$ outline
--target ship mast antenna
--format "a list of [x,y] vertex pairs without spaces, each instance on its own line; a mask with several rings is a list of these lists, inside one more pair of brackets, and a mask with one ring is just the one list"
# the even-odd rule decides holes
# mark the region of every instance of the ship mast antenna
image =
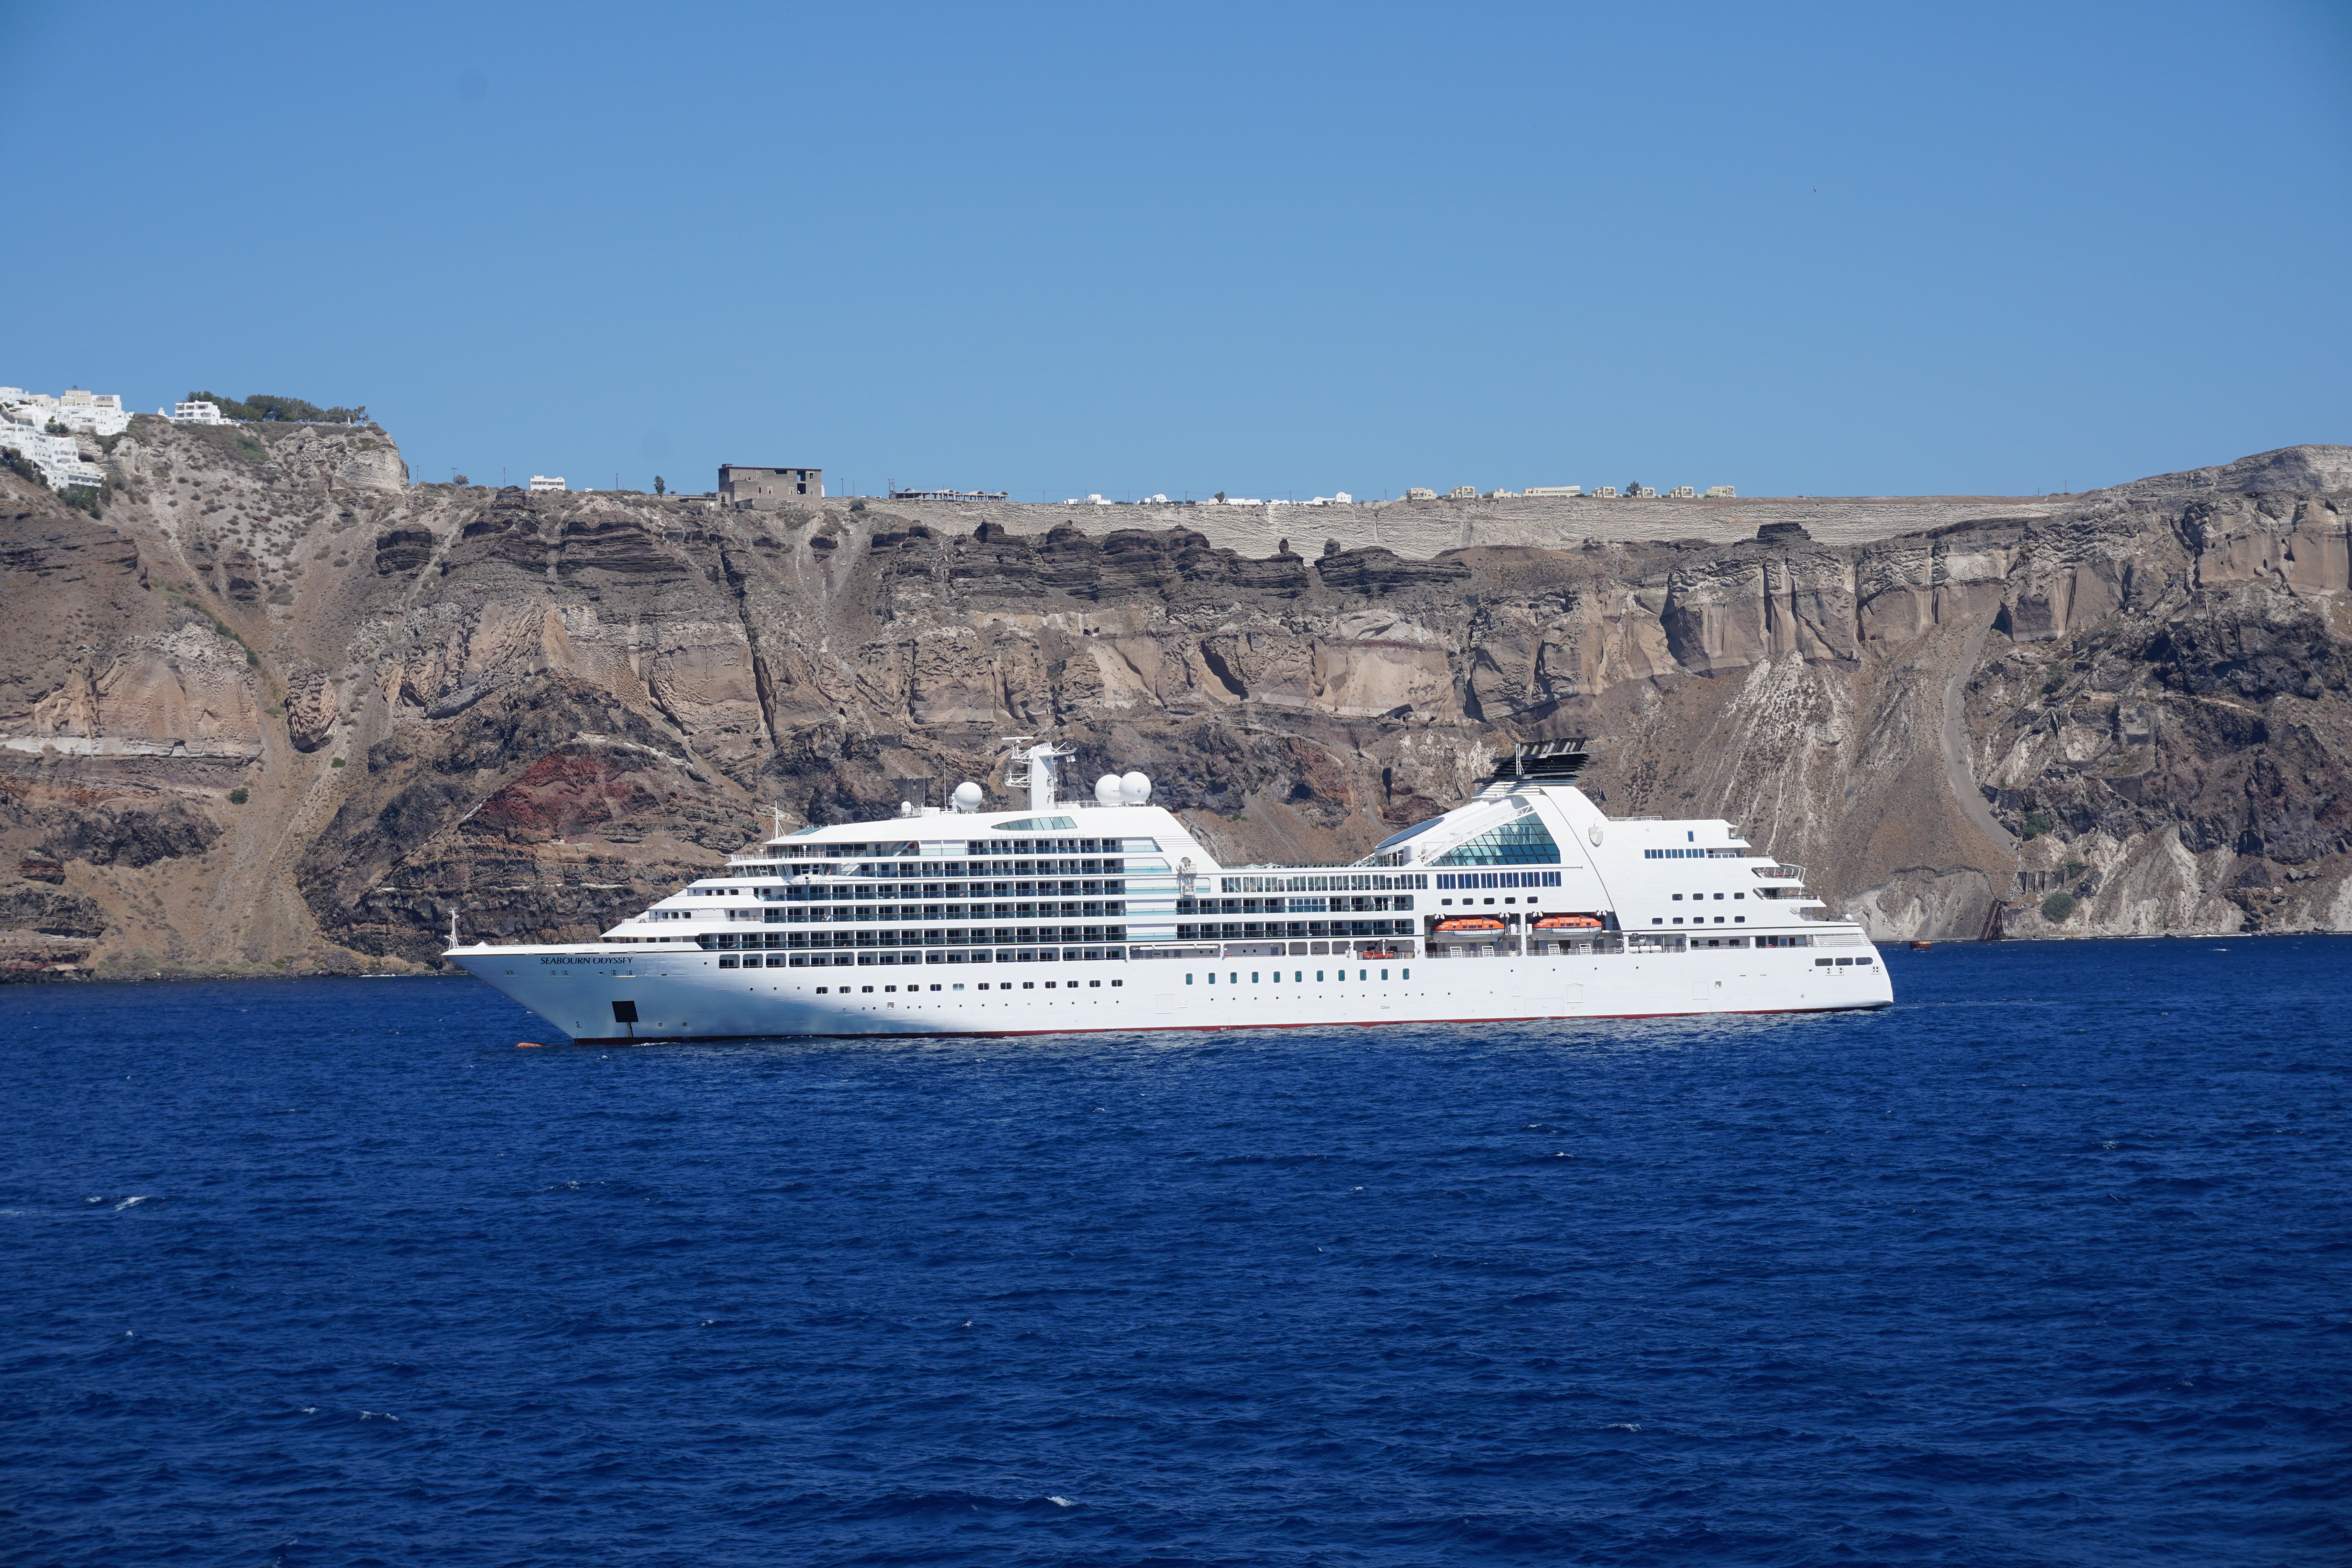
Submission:
[[1055,804],[1060,762],[1076,752],[1045,740],[1024,747],[1019,743],[1032,740],[1032,736],[1001,737],[1016,747],[1007,759],[1004,784],[1009,790],[1025,790],[1032,810],[1048,810]]

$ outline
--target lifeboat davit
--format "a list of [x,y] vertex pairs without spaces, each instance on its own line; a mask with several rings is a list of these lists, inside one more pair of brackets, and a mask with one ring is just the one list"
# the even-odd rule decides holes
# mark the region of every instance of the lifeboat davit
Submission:
[[1441,921],[1435,928],[1438,933],[1480,933],[1501,932],[1506,929],[1504,922],[1497,918],[1480,916],[1464,916]]
[[1561,915],[1543,917],[1536,922],[1534,928],[1538,930],[1559,930],[1564,929],[1600,930],[1604,928],[1602,919],[1588,915]]

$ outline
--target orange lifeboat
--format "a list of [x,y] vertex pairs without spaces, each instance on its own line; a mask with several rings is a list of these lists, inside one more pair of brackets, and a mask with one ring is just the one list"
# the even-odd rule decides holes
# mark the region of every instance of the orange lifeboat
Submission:
[[1600,930],[1604,928],[1602,920],[1591,915],[1572,914],[1546,916],[1537,921],[1534,928],[1540,931],[1558,930]]
[[1496,918],[1483,916],[1462,916],[1441,921],[1435,928],[1438,933],[1497,933],[1506,930],[1504,922]]

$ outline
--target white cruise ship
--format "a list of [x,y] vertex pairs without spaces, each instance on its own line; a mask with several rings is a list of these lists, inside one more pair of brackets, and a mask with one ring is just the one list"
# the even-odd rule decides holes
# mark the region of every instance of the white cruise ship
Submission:
[[1222,867],[1138,772],[1102,778],[1090,802],[1058,800],[1065,751],[1047,743],[1015,749],[1005,784],[1028,795],[1025,810],[984,810],[979,785],[960,785],[949,808],[782,833],[588,944],[452,946],[444,956],[579,1040],[603,1043],[774,1036],[1020,1034],[1811,1011],[1885,1007],[1893,1001],[1887,973],[1859,925],[1834,917],[1802,887],[1802,871],[1756,851],[1725,820],[1609,820],[1572,781],[1590,758],[1580,740],[1521,746],[1470,802],[1394,835],[1357,864]]

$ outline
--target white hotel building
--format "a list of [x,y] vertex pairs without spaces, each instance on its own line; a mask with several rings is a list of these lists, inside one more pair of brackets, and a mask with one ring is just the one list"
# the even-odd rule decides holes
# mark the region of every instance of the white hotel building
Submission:
[[[104,472],[82,459],[74,435],[49,434],[47,426],[52,423],[109,435],[127,427],[128,416],[121,413],[119,398],[109,396],[100,403],[97,394],[80,392],[73,403],[14,388],[0,387],[0,448],[15,452],[36,465],[53,490],[99,486],[106,481]],[[121,415],[119,425],[106,416]]]
[[121,434],[128,428],[131,416],[118,394],[100,394],[75,388],[55,397],[12,387],[0,387],[0,408],[14,407],[37,411],[41,426],[52,419],[70,430],[104,436]]

